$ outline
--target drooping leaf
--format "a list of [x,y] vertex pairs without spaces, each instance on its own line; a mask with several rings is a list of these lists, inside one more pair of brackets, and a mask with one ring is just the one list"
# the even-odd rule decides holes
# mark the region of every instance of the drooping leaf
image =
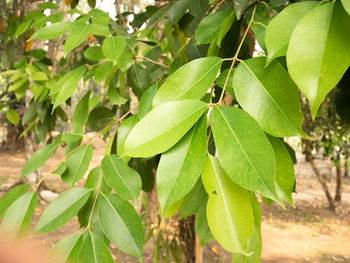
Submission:
[[44,233],[52,231],[63,225],[76,215],[82,206],[84,205],[88,198],[91,190],[84,188],[75,188],[67,191],[59,195],[46,209],[40,218],[36,225],[35,230],[36,233]]
[[50,92],[51,95],[57,94],[53,108],[53,110],[58,106],[63,103],[69,98],[72,96],[76,88],[78,83],[84,74],[86,70],[86,66],[81,66],[68,73],[54,84]]
[[5,195],[1,197],[0,202],[0,215],[4,212],[21,196],[30,188],[30,185],[26,184],[22,184],[22,185],[17,186],[8,191]]
[[106,155],[102,161],[102,170],[104,174],[107,184],[114,189],[117,194],[124,200],[132,200],[136,201],[139,195],[141,188],[142,182],[141,184],[141,179],[138,173],[129,167],[127,165],[124,161],[117,156],[118,155],[113,154],[113,155]]
[[121,250],[124,252],[138,257],[141,262],[143,255],[144,237],[144,233],[141,221],[133,206],[128,202],[121,199],[115,194],[108,194],[102,198],[101,198],[99,206],[99,216],[102,228],[107,237]]
[[75,108],[73,115],[72,122],[72,128],[73,132],[78,133],[83,133],[83,126],[87,123],[88,117],[89,103],[90,93],[92,92],[88,91],[78,103]]
[[246,9],[251,5],[257,1],[255,0],[234,0],[234,6],[236,13],[237,19],[239,20]]
[[30,226],[31,219],[38,200],[38,196],[36,191],[32,191],[25,194],[20,197],[14,202],[12,204],[7,210],[4,216],[1,227],[1,231],[17,238],[24,237],[27,233]]
[[125,142],[123,156],[142,157],[149,157],[164,152],[173,146],[178,141],[182,138],[185,133],[189,130],[205,111],[207,107],[207,104],[203,102],[195,100],[182,100],[180,101],[170,102],[162,104],[151,111],[133,127]]
[[33,154],[31,158],[27,161],[21,172],[21,178],[28,175],[28,174],[32,173],[43,166],[48,160],[56,151],[59,145],[55,144],[48,144],[41,148]]
[[233,181],[243,187],[251,191],[257,192],[262,195],[270,198],[278,202],[280,202],[275,191],[274,181],[275,167],[275,159],[273,149],[265,135],[255,120],[247,113],[240,109],[229,107],[214,107],[210,115],[210,121],[220,162],[224,170]]
[[235,72],[232,83],[237,100],[244,110],[248,112],[259,124],[263,130],[272,135],[278,137],[283,137],[298,136],[307,137],[301,127],[303,118],[300,106],[298,91],[297,87],[291,79],[288,73],[279,63],[275,62],[265,68],[265,58],[254,58],[243,61],[239,64]]
[[[143,92],[149,87],[150,83],[150,78],[149,74],[144,67],[139,64],[133,64],[129,69],[127,73],[127,78],[128,84],[131,88],[132,86],[132,91],[138,96],[142,96]],[[126,59],[121,54],[121,61],[125,61]]]
[[49,251],[48,258],[52,259],[55,261],[53,262],[72,263],[77,262],[78,258],[79,249],[80,249],[83,242],[83,237],[80,233],[76,233],[66,237],[60,241]]
[[70,30],[71,28],[71,23],[69,22],[59,22],[48,26],[40,28],[39,30],[35,32],[29,40],[38,39],[51,39],[56,38],[64,34]]
[[247,254],[248,241],[253,232],[254,224],[254,219],[253,212],[248,191],[235,184],[225,173],[216,157],[209,155],[206,162],[202,175],[202,180],[209,197],[207,208],[207,218],[210,229],[213,235],[223,248],[229,252]]
[[196,184],[188,194],[184,197],[182,202],[181,205],[179,215],[179,219],[181,219],[195,214],[200,210],[204,203],[206,204],[208,199],[208,196],[204,188],[201,177],[199,178]]
[[294,165],[289,153],[286,148],[284,144],[280,139],[271,136],[267,136],[273,148],[275,153],[276,165],[275,179],[277,185],[275,185],[277,193],[280,199],[285,201],[289,203],[290,205],[294,206],[292,198],[292,194],[294,187]]
[[309,100],[312,116],[315,117],[319,107],[325,97],[336,85],[341,79],[350,64],[349,41],[350,43],[350,17],[343,8],[340,2],[323,3],[311,11],[300,20],[294,30],[287,51],[287,64],[290,75]]
[[189,6],[191,2],[191,0],[181,0],[172,4],[172,5],[168,11],[168,16],[164,23],[167,25],[172,25],[178,22],[185,13]]
[[78,263],[114,263],[113,257],[112,256],[107,246],[102,238],[98,235],[89,231],[85,240],[84,240],[80,250],[79,251],[78,259]]
[[82,145],[84,146],[80,147],[68,156],[66,160],[67,167],[66,171],[62,174],[62,180],[66,183],[71,187],[83,177],[87,170],[91,161],[93,153],[93,149],[91,145]]
[[87,124],[87,127],[91,130],[95,131],[99,131],[106,127],[108,124],[112,122],[114,118],[114,114],[113,113],[109,108],[105,107],[96,107],[90,112]]
[[214,238],[210,230],[207,219],[206,210],[206,203],[204,203],[196,215],[195,222],[195,231],[200,241],[201,246],[203,246],[207,243],[213,240]]
[[10,109],[6,111],[6,116],[7,120],[13,124],[13,125],[17,125],[19,122],[19,117],[16,111]]
[[111,72],[113,68],[113,63],[109,61],[106,61],[96,66],[96,71],[95,69],[94,76],[95,80],[97,83],[101,83]]
[[267,50],[267,56],[266,63],[268,64],[274,59],[278,57],[286,55],[288,45],[292,34],[295,27],[301,18],[305,16],[309,12],[320,3],[316,1],[306,1],[304,2],[298,2],[288,5],[284,10],[271,20],[269,24],[266,29],[265,38],[265,42]]
[[85,188],[95,189],[100,186],[100,190],[104,193],[109,193],[111,190],[111,188],[107,185],[106,184],[104,176],[102,172],[102,170],[101,166],[97,166],[90,171],[84,185]]
[[112,36],[114,37],[110,37],[106,38],[103,42],[102,49],[103,54],[106,58],[110,60],[114,63],[118,63],[117,62],[124,49],[126,45],[126,41],[124,37],[120,36]]
[[162,155],[158,166],[156,180],[157,178],[157,190],[162,216],[164,217],[169,206],[181,199],[191,190],[196,183],[201,173],[205,163],[206,157],[206,128],[207,120],[206,116],[203,116],[182,139],[169,150]]
[[235,262],[246,263],[260,263],[260,257],[262,249],[262,244],[261,229],[260,231],[261,225],[261,209],[258,201],[254,193],[250,192],[249,193],[249,194],[253,211],[254,219],[254,228],[253,233],[248,241],[248,249],[249,255],[245,255],[236,253],[232,254],[231,259],[231,263],[237,263]]
[[180,68],[167,79],[164,83],[159,89],[156,94],[153,101],[153,106],[155,107],[166,102],[179,100],[194,99],[199,99],[203,97],[210,88],[216,77],[220,69],[222,63],[222,59],[215,57],[206,57],[194,60],[186,64]]

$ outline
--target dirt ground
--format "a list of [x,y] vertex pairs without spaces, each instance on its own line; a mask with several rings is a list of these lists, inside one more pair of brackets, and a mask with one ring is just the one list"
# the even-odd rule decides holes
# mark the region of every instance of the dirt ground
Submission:
[[[350,262],[350,179],[345,177],[343,191],[343,200],[338,206],[336,213],[332,212],[328,209],[324,194],[309,165],[302,161],[302,156],[298,155],[298,163],[295,167],[297,183],[297,193],[293,195],[296,208],[289,207],[285,210],[275,205],[267,206],[262,203],[262,228],[263,244],[262,263],[291,263],[318,262],[322,263],[335,262]],[[20,152],[9,152],[2,150],[0,154],[0,184],[14,182],[18,177],[25,162],[24,154]],[[79,225],[75,218],[61,228],[54,232],[38,236],[30,236],[29,240],[34,246],[48,251],[54,244],[68,234],[78,231]],[[47,185],[56,192],[62,192],[68,188],[61,184],[59,177],[50,174],[57,166],[57,162],[64,154],[63,150],[59,150],[56,154],[43,169],[43,174],[48,174]],[[204,247],[204,262],[230,262],[228,253],[224,252],[217,243],[211,242]],[[104,150],[102,141],[93,141],[94,155],[90,168],[97,166],[101,160]],[[145,262],[152,262],[153,253],[152,244],[150,240],[145,247]],[[36,207],[33,223],[35,223],[47,204],[42,202]],[[318,160],[317,164],[324,173],[329,172],[330,162]],[[124,256],[121,252],[117,252],[117,262],[134,262],[134,260]],[[334,175],[329,184],[334,194]]]

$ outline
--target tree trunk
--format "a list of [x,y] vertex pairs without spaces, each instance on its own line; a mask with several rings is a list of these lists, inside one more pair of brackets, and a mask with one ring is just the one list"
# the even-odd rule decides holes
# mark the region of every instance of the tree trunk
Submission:
[[348,177],[349,175],[349,163],[347,159],[344,161],[344,177]]
[[183,242],[184,248],[185,262],[188,263],[195,263],[196,259],[195,257],[196,253],[195,254],[196,249],[195,246],[196,242],[195,231],[195,225],[194,227],[195,218],[194,216],[190,216],[179,221],[180,235],[181,241]]
[[342,178],[341,163],[341,159],[339,155],[337,155],[338,163],[337,161],[336,172],[336,188],[335,197],[335,201],[340,202],[341,200],[342,190],[341,192],[342,186]]
[[319,170],[316,166],[313,160],[310,160],[309,162],[312,167],[313,170],[324,191],[328,201],[330,210],[335,211],[335,203],[331,195],[326,182],[324,180],[322,176],[319,171]]

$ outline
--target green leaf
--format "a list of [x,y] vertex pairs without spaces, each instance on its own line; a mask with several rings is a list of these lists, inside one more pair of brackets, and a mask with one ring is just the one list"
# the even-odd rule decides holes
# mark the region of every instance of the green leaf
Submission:
[[209,44],[210,43],[218,37],[218,33],[222,30],[224,23],[226,19],[233,15],[234,17],[234,11],[232,10],[225,10],[223,11],[217,11],[207,16],[203,19],[202,20],[199,25],[195,32],[195,40],[197,45],[205,44]]
[[86,123],[87,123],[89,114],[88,115],[89,107],[89,100],[91,92],[89,90],[78,103],[74,111],[72,121],[72,129],[74,133],[83,133],[83,128]]
[[105,59],[105,57],[102,51],[102,48],[98,46],[94,46],[92,47],[88,47],[84,52],[84,57],[88,59],[94,61]]
[[291,196],[294,188],[295,179],[294,178],[294,165],[289,153],[284,144],[280,139],[271,136],[267,136],[274,150],[276,162],[275,179],[277,185],[275,185],[277,193],[280,199],[285,201],[289,203],[290,205],[294,206],[294,204]]
[[110,85],[108,89],[107,95],[109,100],[114,104],[116,105],[120,105],[125,104],[128,100],[125,98],[121,97],[118,93],[116,89],[113,85]]
[[157,91],[157,85],[158,85],[157,83],[152,85],[148,88],[147,88],[140,99],[140,101],[138,109],[138,115],[139,119],[142,119],[148,112],[152,110],[152,102],[155,95]]
[[143,255],[144,237],[144,233],[141,221],[133,206],[128,202],[121,199],[115,194],[108,194],[101,199],[99,205],[99,217],[102,228],[105,234],[118,248],[124,252],[138,257],[142,262]]
[[96,68],[94,75],[95,80],[97,83],[101,83],[111,72],[113,68],[113,63],[109,61],[106,61],[101,64],[97,65]]
[[350,15],[350,1],[348,0],[341,0],[341,2],[344,8],[349,15]]
[[249,240],[248,241],[248,250],[250,254],[251,255],[236,254],[232,254],[231,261],[231,263],[237,263],[235,262],[244,263],[260,263],[260,257],[262,249],[262,244],[261,229],[260,231],[261,225],[261,210],[259,202],[254,193],[250,192],[249,193],[249,194],[253,211],[254,219],[254,228],[253,233]]
[[113,112],[109,109],[105,107],[96,107],[90,112],[87,124],[87,127],[91,130],[97,131],[101,130],[114,120],[114,116]]
[[51,89],[50,94],[53,95],[57,93],[57,98],[56,96],[55,101],[52,112],[53,112],[56,107],[63,103],[69,98],[72,96],[77,87],[77,85],[80,80],[84,74],[86,70],[86,66],[81,66],[68,73],[61,78],[53,85]]
[[72,263],[77,262],[78,258],[79,249],[80,249],[83,242],[83,237],[80,233],[77,233],[70,235],[61,240],[49,251],[48,256],[51,259],[55,261],[53,262]]
[[315,117],[319,107],[325,97],[338,83],[349,66],[350,62],[349,44],[350,42],[350,17],[343,8],[340,2],[333,2],[329,3],[323,3],[311,11],[300,20],[293,32],[289,45],[287,53],[287,64],[290,75],[309,100],[312,116]]
[[13,124],[13,125],[17,125],[19,122],[19,117],[16,111],[10,109],[6,111],[6,116],[7,120]]
[[19,238],[24,237],[27,233],[30,227],[30,224],[34,210],[36,206],[38,200],[38,196],[36,191],[32,191],[25,194],[17,199],[8,209],[4,216],[1,227],[1,231],[9,234],[14,237]]
[[125,142],[123,156],[139,157],[149,157],[164,152],[170,148],[183,137],[186,133],[197,121],[206,110],[207,104],[203,102],[195,100],[182,100],[180,101],[170,102],[162,104],[151,111],[141,120],[136,124],[130,132]]
[[300,108],[298,89],[289,76],[288,72],[277,62],[271,64],[265,69],[265,58],[260,57],[249,59],[240,63],[236,69],[232,83],[236,97],[240,105],[246,111],[257,121],[263,130],[272,135],[278,137],[286,137],[295,136],[308,137],[303,131],[301,127],[303,118]]
[[62,175],[62,181],[66,182],[71,188],[77,182],[81,179],[82,179],[88,169],[93,153],[93,149],[91,145],[82,145],[84,146],[80,147],[72,153],[66,158],[67,169],[66,170]]
[[273,149],[265,135],[255,120],[249,116],[249,114],[240,109],[229,107],[214,107],[210,115],[210,123],[212,128],[214,139],[220,162],[228,176],[236,183],[249,190],[270,198],[278,202],[280,202],[275,191],[274,181],[275,167],[275,161]]
[[88,35],[91,34],[91,25],[89,24],[84,23],[80,22],[75,22],[71,24],[71,26],[72,30],[68,36],[65,42],[64,47],[64,52],[66,56],[71,50],[78,46],[85,41]]
[[178,22],[185,13],[188,8],[191,2],[191,0],[180,0],[176,2],[172,4],[172,5],[168,11],[168,15],[167,19],[164,22],[165,25],[172,25]]
[[255,0],[234,0],[234,8],[236,12],[237,20],[239,20],[246,9],[251,5],[257,1]]
[[46,2],[38,4],[38,8],[43,9],[58,9],[58,5],[52,2]]
[[131,130],[135,125],[138,121],[138,116],[136,115],[132,115],[132,116],[122,121],[122,122],[118,129],[117,140],[117,154],[119,155],[123,154],[125,141]]
[[55,144],[48,144],[41,148],[33,154],[31,158],[27,161],[21,172],[20,178],[22,178],[27,175],[32,173],[43,166],[48,160],[56,151],[59,145]]
[[181,199],[188,193],[189,193],[196,183],[203,169],[206,158],[206,131],[207,119],[204,115],[185,136],[181,140],[165,153],[163,153],[159,162],[156,179],[157,179],[157,190],[162,216],[164,218],[169,206]]
[[79,141],[79,140],[83,139],[84,135],[85,134],[73,133],[64,133],[62,137],[62,141],[69,143]]
[[84,188],[75,188],[67,191],[61,194],[51,203],[49,205],[44,212],[37,223],[35,229],[35,233],[44,233],[52,231],[58,228],[63,225],[76,215],[88,199],[91,190]]
[[126,163],[116,155],[106,155],[102,161],[102,170],[105,176],[106,181],[109,186],[113,188],[118,195],[123,199],[127,201],[128,200],[132,200],[136,201],[139,195],[141,188],[142,182],[141,184],[141,179],[138,173],[129,167],[128,167]]
[[157,106],[166,102],[178,100],[193,99],[199,99],[203,97],[210,88],[216,77],[220,69],[222,63],[222,59],[217,57],[207,57],[194,60],[186,64],[180,68],[167,79],[157,92],[154,98],[153,103],[153,107]]
[[196,184],[188,194],[184,197],[180,208],[179,219],[180,219],[196,214],[200,209],[203,205],[205,203],[206,205],[208,198],[208,196],[204,188],[201,177],[199,178]]
[[[127,73],[127,78],[128,84],[131,88],[132,86],[132,91],[138,96],[142,96],[143,92],[148,88],[151,80],[149,74],[144,67],[143,67],[139,64],[133,64],[130,68]],[[124,58],[122,57],[121,61],[124,61]]]
[[22,185],[17,186],[8,191],[5,195],[1,197],[0,202],[0,215],[4,212],[21,196],[30,188],[30,185],[26,184],[22,184]]
[[103,42],[102,49],[103,54],[106,58],[110,60],[114,63],[116,64],[119,58],[126,46],[126,41],[124,37],[120,36],[113,36],[115,37],[110,37],[106,38]]
[[236,184],[227,176],[216,157],[209,155],[202,174],[202,180],[209,197],[207,208],[207,218],[210,229],[213,235],[223,248],[229,252],[247,254],[248,241],[253,232],[254,224],[254,219],[253,212],[248,191],[242,188]]
[[96,234],[92,233],[89,231],[86,238],[83,243],[81,248],[79,252],[79,256],[78,263],[114,263],[113,257],[112,256],[108,249],[108,248],[103,239]]
[[71,29],[71,23],[69,22],[58,22],[60,23],[55,23],[51,25],[44,27],[40,28],[39,30],[35,32],[29,40],[38,39],[51,39],[56,38],[64,34]]
[[309,12],[316,7],[320,3],[317,1],[307,1],[303,2],[299,2],[288,5],[284,10],[271,20],[269,24],[266,29],[265,36],[265,42],[267,50],[267,58],[266,63],[268,64],[274,59],[278,57],[286,55],[287,49],[292,33],[300,19],[302,18]]
[[213,240],[214,238],[210,230],[207,219],[206,210],[206,203],[204,203],[196,215],[195,222],[195,232],[198,237],[200,241],[201,246],[203,246],[207,243]]
[[[103,176],[102,170],[101,166],[96,166],[98,167],[93,168],[89,173],[85,183],[84,186],[85,188],[96,189],[98,186],[100,187],[100,190],[104,193],[108,193],[112,190],[111,189],[110,187],[106,185],[105,179]],[[99,186],[99,183],[102,185]],[[101,179],[101,175],[102,176],[102,180]]]
[[32,80],[37,81],[44,81],[48,80],[48,79],[47,75],[43,72],[36,72],[34,73],[30,76]]

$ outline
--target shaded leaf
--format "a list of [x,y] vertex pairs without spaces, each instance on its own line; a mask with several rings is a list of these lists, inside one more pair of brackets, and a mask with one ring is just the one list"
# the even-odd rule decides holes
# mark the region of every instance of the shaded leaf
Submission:
[[185,136],[167,152],[163,153],[159,162],[156,179],[157,179],[157,190],[160,207],[163,219],[169,206],[181,199],[191,190],[196,183],[201,173],[205,163],[206,157],[206,131],[207,119],[204,115]]

